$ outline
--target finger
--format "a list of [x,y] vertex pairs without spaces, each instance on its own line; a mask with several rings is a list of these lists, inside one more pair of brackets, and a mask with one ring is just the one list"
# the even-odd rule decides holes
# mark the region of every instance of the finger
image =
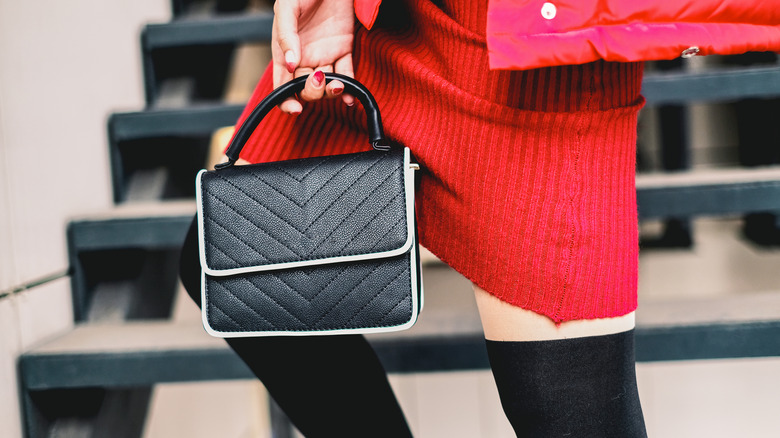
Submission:
[[281,55],[279,63],[284,65],[289,72],[293,73],[299,64],[300,60],[300,42],[298,34],[298,12],[297,2],[283,2],[277,1],[274,6],[274,29],[272,35],[273,42],[279,47]]
[[350,77],[354,78],[353,63],[352,54],[348,53],[342,57],[337,60],[334,64],[334,72]]
[[272,56],[273,78],[273,85],[276,89],[282,82],[280,75],[282,71],[287,71],[286,65],[284,63],[284,57],[280,47],[276,41],[277,28],[278,26],[275,18],[272,24],[272,42],[271,46]]
[[[285,67],[275,64],[273,66],[273,75],[274,89],[293,79],[293,74],[288,72]],[[296,115],[302,113],[302,104],[292,97],[287,99],[277,107],[284,113]]]
[[[335,73],[343,74],[343,75],[354,78],[353,63],[352,54],[348,53],[334,63],[334,69]],[[342,94],[342,99],[346,104],[350,106],[354,105],[355,99],[352,95],[348,94]]]
[[325,91],[325,97],[328,99],[334,98],[339,96],[343,93],[344,89],[344,84],[338,80],[334,80],[327,84]]
[[274,62],[273,67],[273,85],[274,89],[275,89],[287,82],[294,79],[294,75],[287,71],[286,67],[285,67]]
[[294,98],[290,97],[280,104],[279,108],[282,112],[293,115],[298,115],[302,112],[303,108],[301,103]]
[[324,74],[321,70],[317,70],[307,78],[304,89],[301,91],[300,96],[304,101],[311,101],[320,99],[323,97],[325,89],[325,79]]
[[[327,99],[337,97],[343,92],[344,88],[344,84],[340,81],[336,80],[332,80],[326,84],[325,88],[324,97]],[[334,69],[333,65],[329,65],[318,68],[325,73],[333,73]]]
[[[293,74],[289,69],[285,62],[282,50],[277,41],[278,18],[275,18],[273,23],[272,36],[272,53],[273,61],[272,65],[273,71],[273,87],[275,89],[294,78]],[[277,107],[284,113],[294,115],[299,115],[302,111],[302,104],[292,97],[287,99]]]

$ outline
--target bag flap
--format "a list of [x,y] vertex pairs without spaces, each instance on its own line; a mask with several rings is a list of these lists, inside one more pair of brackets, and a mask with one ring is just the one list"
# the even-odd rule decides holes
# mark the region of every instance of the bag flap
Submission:
[[206,274],[219,276],[395,256],[408,251],[415,237],[413,228],[414,188],[409,149],[395,149],[387,152],[375,151],[233,167],[216,171],[200,171],[197,180],[198,219],[201,263]]

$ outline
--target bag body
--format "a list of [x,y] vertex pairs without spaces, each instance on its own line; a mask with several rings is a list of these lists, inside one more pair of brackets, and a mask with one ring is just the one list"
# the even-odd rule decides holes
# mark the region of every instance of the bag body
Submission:
[[[197,176],[196,187],[200,262],[202,267],[202,319],[206,331],[213,336],[226,337],[376,333],[407,329],[414,324],[422,307],[422,287],[414,207],[414,166],[409,148],[381,147],[366,152],[238,166],[230,164],[211,171],[202,170]],[[279,98],[269,95],[257,108],[271,104]],[[233,142],[243,140],[240,130]]]

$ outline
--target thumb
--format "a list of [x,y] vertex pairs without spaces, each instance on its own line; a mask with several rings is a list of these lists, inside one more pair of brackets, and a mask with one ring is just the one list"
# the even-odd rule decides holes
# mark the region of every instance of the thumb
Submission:
[[297,2],[289,2],[277,1],[274,6],[276,25],[274,39],[279,46],[284,57],[284,61],[288,71],[292,74],[300,63],[300,42],[298,34],[298,22],[299,8]]

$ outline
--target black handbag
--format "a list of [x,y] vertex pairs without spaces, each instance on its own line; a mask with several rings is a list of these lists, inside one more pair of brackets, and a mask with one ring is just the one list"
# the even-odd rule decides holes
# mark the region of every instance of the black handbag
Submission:
[[326,80],[338,79],[345,84],[345,91],[359,99],[367,113],[371,150],[357,153],[248,165],[235,165],[240,151],[262,118],[274,107],[303,88],[306,78],[300,77],[278,88],[259,103],[237,132],[226,152],[229,160],[212,171],[201,170],[197,177],[196,187],[200,258],[202,269],[202,315],[204,327],[210,335],[222,337],[297,335],[318,335],[386,332],[407,329],[415,323],[422,306],[422,286],[414,209],[414,165],[409,149],[390,145],[384,140],[380,115],[374,98],[364,86],[352,78],[335,74],[326,74]]

